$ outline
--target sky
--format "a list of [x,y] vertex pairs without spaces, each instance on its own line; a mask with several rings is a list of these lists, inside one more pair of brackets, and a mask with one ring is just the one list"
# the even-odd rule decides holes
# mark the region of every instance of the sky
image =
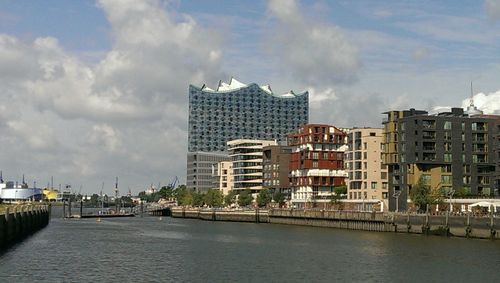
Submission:
[[229,81],[232,76],[245,83],[269,84],[276,93],[310,91],[310,122],[331,124],[341,127],[381,127],[382,111],[416,108],[434,112],[451,107],[466,107],[470,102],[472,80],[474,104],[487,113],[500,113],[500,0],[470,1],[313,1],[274,0],[237,1],[171,0],[26,1],[0,0],[0,167],[6,180],[21,180],[24,173],[29,184],[44,186],[54,177],[54,184],[71,184],[75,192],[86,194],[100,191],[104,182],[104,193],[112,194],[117,175],[121,193],[142,191],[151,185],[167,185],[177,176],[184,184],[186,172],[188,84],[215,86],[219,80]]

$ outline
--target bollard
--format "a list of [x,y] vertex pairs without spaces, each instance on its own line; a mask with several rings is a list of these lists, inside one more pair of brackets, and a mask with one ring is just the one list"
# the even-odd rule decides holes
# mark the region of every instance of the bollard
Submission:
[[66,202],[67,201],[63,200],[63,218],[66,218]]

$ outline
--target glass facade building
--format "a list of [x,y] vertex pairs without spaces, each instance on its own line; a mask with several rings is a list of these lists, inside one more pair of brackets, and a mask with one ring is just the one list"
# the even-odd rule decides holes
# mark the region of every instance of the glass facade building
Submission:
[[260,86],[254,83],[247,85],[232,79],[229,84],[220,81],[216,91],[205,86],[199,87],[190,85],[189,90],[188,150],[190,152],[204,151],[203,152],[225,151],[227,141],[238,139],[252,139],[286,141],[286,134],[297,131],[300,126],[308,123],[308,107],[309,101],[308,92],[297,94],[291,92],[279,95],[274,94],[269,86]]

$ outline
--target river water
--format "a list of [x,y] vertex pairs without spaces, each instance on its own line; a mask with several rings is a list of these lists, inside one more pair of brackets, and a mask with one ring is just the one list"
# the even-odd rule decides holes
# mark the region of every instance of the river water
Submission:
[[235,282],[464,282],[500,282],[500,242],[431,236],[370,232],[268,224],[212,222],[198,220],[151,217],[140,218],[104,219],[99,223],[94,219],[78,219],[66,220],[54,217],[49,226],[0,255],[0,282]]

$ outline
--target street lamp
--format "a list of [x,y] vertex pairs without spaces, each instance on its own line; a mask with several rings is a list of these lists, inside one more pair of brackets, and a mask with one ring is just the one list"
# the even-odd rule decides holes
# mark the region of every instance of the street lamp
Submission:
[[452,212],[453,211],[452,206],[451,200],[452,200],[453,195],[455,191],[456,190],[451,189],[450,190],[447,194],[448,198],[449,196],[449,200],[450,212]]
[[402,191],[403,190],[395,190],[393,194],[393,197],[396,198],[396,212],[399,212],[399,207],[398,209],[399,203],[399,196],[401,195]]
[[35,199],[35,195],[36,185],[36,181],[34,181],[34,184],[32,192],[33,192],[32,197],[32,203],[34,203]]

